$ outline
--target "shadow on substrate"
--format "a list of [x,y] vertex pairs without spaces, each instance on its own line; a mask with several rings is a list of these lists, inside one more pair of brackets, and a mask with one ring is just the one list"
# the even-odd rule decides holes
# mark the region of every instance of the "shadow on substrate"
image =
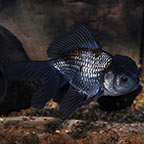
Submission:
[[135,99],[137,95],[141,92],[142,88],[141,84],[136,90],[130,93],[123,95],[113,97],[115,96],[104,96],[100,97],[97,101],[99,103],[100,109],[104,110],[105,111],[113,111],[123,109],[131,105]]

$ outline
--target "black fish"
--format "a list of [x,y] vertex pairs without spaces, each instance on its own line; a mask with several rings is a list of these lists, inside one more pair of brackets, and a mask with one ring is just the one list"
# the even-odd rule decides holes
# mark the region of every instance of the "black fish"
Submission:
[[39,86],[32,96],[31,102],[32,106],[37,108],[39,109],[43,108],[47,101],[48,101],[54,97],[59,89],[64,85],[66,81],[62,75],[52,66],[51,61],[26,61],[22,62],[11,63],[11,65],[8,65],[6,69],[6,77],[12,81],[29,82],[37,81],[39,82]]
[[[26,84],[15,83],[15,82],[10,80],[6,75],[5,68],[12,62],[24,61],[29,61],[29,59],[21,43],[12,33],[2,26],[0,26],[0,113],[7,112],[11,110],[15,110],[29,106],[27,101],[31,101],[27,99],[32,95],[32,93],[30,89],[28,84],[24,85]],[[26,95],[28,96],[25,98],[23,98],[25,94]],[[26,90],[27,90],[27,92],[23,92]],[[23,99],[23,103],[21,102]],[[29,92],[30,94],[30,95],[28,94]]]
[[[88,104],[94,100],[97,100],[100,96],[105,95],[117,96],[128,93],[138,88],[139,80],[139,71],[134,61],[130,58],[126,56],[116,55],[114,56],[107,52],[102,50],[100,46],[86,27],[78,23],[76,23],[71,27],[70,31],[56,38],[50,45],[47,51],[48,56],[54,59],[47,61],[41,61],[23,62],[12,64],[9,68],[8,66],[7,72],[11,73],[12,79],[27,81],[36,79],[41,81],[42,85],[40,89],[35,92],[32,98],[32,105],[38,108],[42,108],[48,100],[52,99],[52,98],[60,104],[60,114],[63,118],[67,116],[73,112],[79,107],[85,104]],[[63,97],[56,95],[60,88],[65,86],[68,82],[70,85],[67,92]],[[86,97],[91,96],[90,99]]]
[[[78,107],[83,104],[87,104],[103,95],[119,96],[120,95],[125,94],[134,90],[138,87],[139,79],[139,71],[134,61],[130,58],[126,56],[117,55],[113,56],[109,53],[102,50],[100,46],[96,41],[93,36],[83,25],[76,23],[71,27],[70,31],[59,37],[54,40],[51,44],[47,52],[48,56],[57,59],[53,63],[54,67],[60,71],[65,77],[69,82],[73,89],[69,89],[66,95],[62,99],[60,103],[60,111],[62,116],[65,116],[74,111]],[[89,95],[94,95],[90,99],[84,100]]]
[[0,100],[5,94],[6,96],[7,88],[7,82],[5,74],[5,67],[7,67],[7,65],[11,62],[15,62],[25,60],[29,60],[29,59],[24,50],[22,45],[18,39],[10,32],[2,26],[0,26],[0,83],[1,87],[0,88],[1,88],[0,93]]

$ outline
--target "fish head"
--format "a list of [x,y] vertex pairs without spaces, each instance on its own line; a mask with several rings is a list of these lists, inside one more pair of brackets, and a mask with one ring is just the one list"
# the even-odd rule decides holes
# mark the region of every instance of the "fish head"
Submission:
[[128,73],[119,74],[121,75],[116,75],[116,79],[114,85],[116,89],[119,93],[123,93],[124,94],[132,91],[138,88],[139,84],[139,77],[136,76],[138,75],[128,72],[130,73],[126,72]]
[[131,58],[127,56],[115,55],[113,59],[112,65],[111,65],[109,70],[106,73],[104,77],[104,83],[105,95],[117,96],[129,93],[133,91],[139,87],[139,79],[140,73],[138,68],[136,64]]

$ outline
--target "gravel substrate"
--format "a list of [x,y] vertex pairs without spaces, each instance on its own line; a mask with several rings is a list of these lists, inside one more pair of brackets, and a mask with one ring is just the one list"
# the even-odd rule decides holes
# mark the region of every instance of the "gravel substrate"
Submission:
[[[95,101],[91,103],[88,105],[83,106],[80,108],[74,113],[67,118],[68,119],[77,119],[96,122],[99,121],[104,121],[110,123],[114,122],[117,123],[128,123],[139,122],[143,122],[144,120],[144,88],[142,88],[141,92],[138,94],[136,98],[133,102],[133,104],[126,108],[119,110],[111,111],[107,111],[101,110],[99,104]],[[59,108],[57,104],[52,101],[49,101],[43,109],[39,110],[38,110],[34,108],[24,109],[18,112],[12,112],[5,115],[1,115],[2,117],[6,117],[25,116],[38,116],[55,117],[59,117],[59,113],[58,110]]]
[[[28,132],[31,136],[36,135],[36,140],[38,137],[39,142],[43,141],[44,144],[44,138],[46,138],[45,142],[48,142],[49,136],[53,137],[58,140],[60,135],[64,140],[67,139],[67,135],[71,139],[70,142],[74,141],[78,143],[86,143],[88,140],[90,144],[94,143],[99,144],[106,142],[106,144],[110,144],[114,143],[119,144],[127,144],[128,142],[131,144],[143,144],[144,142],[144,87],[142,90],[138,95],[134,101],[132,105],[124,109],[119,110],[110,112],[101,110],[97,102],[93,102],[90,104],[82,107],[66,119],[60,119],[58,112],[58,105],[52,101],[48,102],[46,106],[42,110],[38,110],[33,108],[22,110],[18,112],[12,112],[6,115],[1,115],[0,122],[1,129],[0,134],[0,139],[6,138],[8,133],[11,135],[14,132],[18,131],[22,133],[22,139],[26,139],[23,136],[27,135]],[[8,137],[8,142],[12,141],[12,137],[10,140]],[[91,142],[87,139],[92,138]],[[97,140],[92,140],[95,139]]]

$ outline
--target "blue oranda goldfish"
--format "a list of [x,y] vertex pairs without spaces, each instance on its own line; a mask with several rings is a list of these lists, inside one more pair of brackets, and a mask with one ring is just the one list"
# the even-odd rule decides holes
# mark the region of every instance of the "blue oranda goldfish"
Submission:
[[[131,58],[127,56],[117,55],[113,55],[103,50],[94,37],[90,31],[83,25],[79,23],[75,23],[70,29],[69,31],[57,37],[50,45],[47,50],[47,55],[53,59],[46,61],[35,61],[15,63],[7,67],[7,71],[11,77],[11,79],[14,79],[26,81],[38,80],[41,81],[42,85],[34,94],[32,97],[32,105],[37,108],[42,108],[45,104],[45,103],[51,99],[55,99],[60,105],[60,114],[63,118],[67,116],[73,112],[79,107],[85,104],[88,104],[94,100],[96,100],[101,96],[105,95],[116,96],[122,95],[133,91],[138,88],[139,84],[139,71],[135,62]],[[69,83],[69,87],[61,99],[59,96],[56,96],[57,92],[67,83]]]

